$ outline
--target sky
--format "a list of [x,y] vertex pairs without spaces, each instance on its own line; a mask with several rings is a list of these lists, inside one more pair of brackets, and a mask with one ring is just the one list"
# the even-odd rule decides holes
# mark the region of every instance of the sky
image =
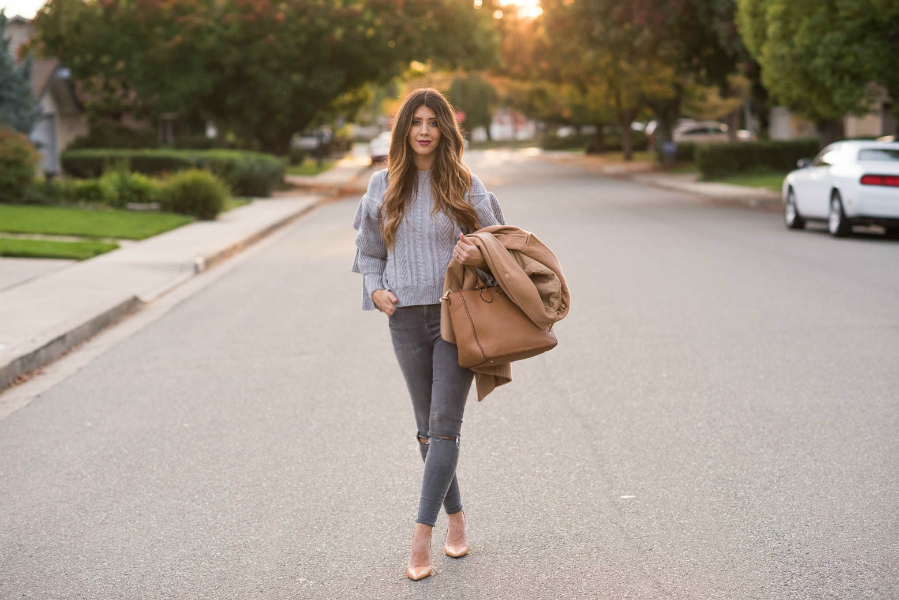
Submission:
[[0,0],[0,9],[6,8],[5,13],[7,17],[20,16],[30,19],[34,17],[38,9],[45,4],[45,0]]
[[[46,0],[0,0],[0,9],[6,8],[5,16],[10,17],[18,15],[29,19],[33,18],[39,8],[44,4]],[[520,6],[524,14],[528,16],[535,16],[539,10],[539,0],[501,0],[501,4],[516,4]]]

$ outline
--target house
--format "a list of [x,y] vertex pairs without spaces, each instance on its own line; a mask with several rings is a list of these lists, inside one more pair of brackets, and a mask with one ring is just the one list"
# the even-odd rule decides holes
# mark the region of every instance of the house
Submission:
[[[893,112],[894,104],[892,100],[882,89],[874,100],[871,111],[861,116],[846,114],[842,119],[843,137],[847,139],[872,138],[899,134],[899,124]],[[769,114],[769,133],[771,139],[788,139],[817,138],[819,135],[813,123],[794,114],[788,109],[784,107],[773,107]]]
[[[32,62],[31,83],[32,96],[36,106],[41,108],[41,116],[30,135],[30,139],[37,145],[42,156],[41,170],[46,173],[57,174],[61,172],[59,154],[75,137],[88,133],[88,127],[85,109],[76,94],[70,78],[70,73],[57,58],[34,58]],[[34,30],[30,20],[17,16],[9,20],[6,31],[10,42],[10,51],[16,60],[20,62],[19,48],[33,36]]]

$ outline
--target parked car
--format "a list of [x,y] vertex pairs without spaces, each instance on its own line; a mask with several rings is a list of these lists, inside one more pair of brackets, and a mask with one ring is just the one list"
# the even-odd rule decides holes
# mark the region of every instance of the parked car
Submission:
[[797,163],[798,169],[790,172],[784,180],[782,191],[785,225],[791,229],[802,229],[807,221],[826,221],[831,235],[838,237],[847,236],[854,224],[876,224],[884,227],[889,235],[899,235],[899,142],[844,141],[832,144],[823,149],[814,160],[802,159]]
[[333,137],[333,132],[328,128],[322,128],[317,130],[307,130],[296,136],[292,140],[292,147],[311,152],[316,150],[322,145],[326,145],[330,143]]
[[391,139],[391,131],[386,131],[381,133],[371,140],[370,145],[370,149],[371,165],[373,166],[379,163],[386,161],[388,157]]
[[674,142],[707,143],[723,143],[729,141],[728,129],[727,125],[712,121],[701,121],[687,123],[675,128],[672,135]]

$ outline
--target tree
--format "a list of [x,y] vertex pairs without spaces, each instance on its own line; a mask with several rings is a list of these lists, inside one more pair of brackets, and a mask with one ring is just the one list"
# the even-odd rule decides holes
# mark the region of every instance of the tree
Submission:
[[738,22],[747,47],[761,66],[761,79],[775,100],[815,121],[825,145],[839,136],[841,119],[847,112],[861,113],[868,110],[873,99],[879,93],[878,86],[883,86],[895,97],[899,96],[899,78],[893,64],[899,50],[899,4],[890,0],[822,0],[815,2],[794,2],[787,0],[738,0]]
[[291,0],[170,0],[163,2],[144,0],[50,0],[34,19],[42,48],[72,65],[73,77],[102,92],[108,111],[135,111],[153,116],[170,111],[197,121],[211,120],[220,128],[256,141],[261,149],[285,155],[293,134],[315,123],[322,115],[356,110],[364,104],[363,86],[386,83],[414,60],[430,60],[444,68],[473,68],[492,63],[496,44],[490,16],[465,0]]
[[31,90],[32,57],[29,55],[17,66],[14,58],[9,50],[10,40],[6,38],[6,28],[9,21],[4,10],[0,10],[0,122],[24,134],[29,135],[40,117],[40,107],[34,105]]
[[658,19],[662,13],[650,12],[644,13],[638,10],[642,3],[622,3],[612,0],[583,0],[579,2],[564,0],[545,0],[543,6],[552,63],[560,80],[570,84],[589,97],[592,110],[599,115],[611,114],[620,129],[625,160],[632,160],[632,137],[631,124],[646,104],[646,98],[666,98],[673,95],[674,70],[661,53],[657,38],[650,35],[651,29],[641,25],[640,18]]
[[488,140],[491,139],[490,128],[493,118],[497,98],[497,94],[492,84],[478,73],[469,73],[455,77],[447,92],[448,100],[458,109],[462,110],[465,114],[465,128],[469,133],[478,127],[484,127],[487,133]]

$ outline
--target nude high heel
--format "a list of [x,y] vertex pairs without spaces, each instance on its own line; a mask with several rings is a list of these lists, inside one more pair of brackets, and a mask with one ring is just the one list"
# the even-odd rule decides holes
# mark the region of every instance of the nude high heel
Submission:
[[[411,568],[407,566],[406,575],[411,579],[416,581],[424,578],[432,574],[433,565],[427,565],[429,566]],[[414,541],[414,531],[412,538]],[[430,552],[430,544],[429,546],[429,554]]]
[[[463,546],[452,546],[445,544],[444,549],[445,554],[451,557],[457,558],[466,555],[469,551],[469,547],[467,544]],[[467,522],[464,515],[464,508],[462,511],[463,523],[463,528]]]

